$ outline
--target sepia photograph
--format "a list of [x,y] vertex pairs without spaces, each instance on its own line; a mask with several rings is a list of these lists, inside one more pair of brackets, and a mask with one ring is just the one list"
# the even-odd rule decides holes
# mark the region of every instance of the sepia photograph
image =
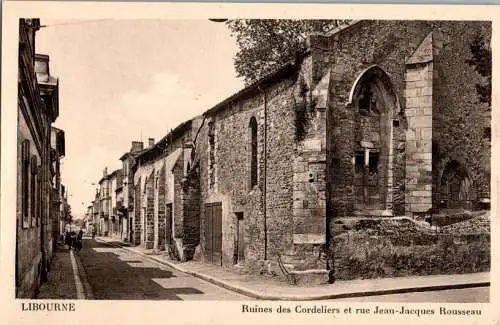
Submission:
[[[477,322],[489,312],[481,307],[494,302],[492,279],[495,260],[491,215],[495,210],[494,150],[493,81],[494,20],[487,15],[452,19],[354,16],[347,14],[289,16],[271,13],[262,17],[211,11],[198,16],[68,15],[20,13],[1,34],[13,38],[11,74],[2,74],[2,96],[17,93],[17,98],[2,102],[2,215],[16,214],[1,234],[11,233],[13,243],[1,249],[14,265],[2,278],[22,314],[67,313],[89,308],[85,301],[97,303],[108,300],[115,313],[128,313],[126,301],[160,304],[172,311],[172,301],[227,302],[235,314],[288,314],[330,317],[411,317],[423,322],[425,317],[459,317]],[[6,129],[6,117],[17,122]],[[7,190],[5,174],[12,179]]]
[[[300,300],[353,298],[360,300],[488,302],[490,257],[491,21],[296,20],[262,19],[44,21],[36,18],[19,19],[19,72],[17,204],[16,297],[59,299],[267,299]],[[173,109],[183,111],[174,118],[169,117]],[[176,106],[168,105],[173,96]]]

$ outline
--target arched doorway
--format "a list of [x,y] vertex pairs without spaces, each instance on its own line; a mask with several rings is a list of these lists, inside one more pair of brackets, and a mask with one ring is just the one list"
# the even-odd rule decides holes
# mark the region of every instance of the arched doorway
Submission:
[[440,207],[452,209],[461,208],[470,208],[472,203],[472,182],[465,167],[455,160],[451,160],[444,167],[440,182]]
[[398,101],[389,77],[379,66],[372,66],[360,74],[351,91],[350,100],[354,115],[354,140],[353,165],[354,208],[359,211],[374,210],[392,210],[392,122],[394,114],[398,107]]

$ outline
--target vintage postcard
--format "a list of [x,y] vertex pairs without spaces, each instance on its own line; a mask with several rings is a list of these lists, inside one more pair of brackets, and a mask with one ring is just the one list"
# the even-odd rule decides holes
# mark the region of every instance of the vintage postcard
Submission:
[[497,144],[498,81],[498,6],[249,4],[29,2],[5,2],[2,30],[2,188],[2,302],[5,324],[130,324],[301,323],[361,322],[443,324],[498,324],[500,317],[497,307],[498,228],[496,213],[498,175]]

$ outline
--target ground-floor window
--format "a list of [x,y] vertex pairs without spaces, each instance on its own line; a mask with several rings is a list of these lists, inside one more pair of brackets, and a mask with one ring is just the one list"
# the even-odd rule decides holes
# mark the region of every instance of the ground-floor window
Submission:
[[380,189],[379,186],[379,153],[374,151],[367,152],[361,151],[355,152],[354,165],[354,183],[357,203],[364,204],[368,204],[377,203]]

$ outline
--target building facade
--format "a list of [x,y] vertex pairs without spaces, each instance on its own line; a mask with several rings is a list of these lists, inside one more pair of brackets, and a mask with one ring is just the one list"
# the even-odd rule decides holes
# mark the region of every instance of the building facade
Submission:
[[478,37],[489,43],[492,23],[468,21],[368,21],[355,21],[328,34],[310,34],[307,50],[288,63],[211,108],[201,116],[182,124],[157,143],[152,142],[135,157],[124,173],[130,184],[124,197],[132,228],[130,239],[133,244],[160,251],[166,250],[172,258],[183,260],[193,259],[225,267],[239,265],[253,272],[279,272],[278,261],[292,271],[327,270],[332,268],[333,239],[337,230],[335,225],[347,218],[389,218],[402,216],[417,218],[441,209],[472,209],[490,196],[490,173],[491,107],[480,100],[475,87],[483,79],[469,63],[472,57],[471,46]]
[[130,150],[124,154],[119,158],[122,162],[122,172],[123,186],[121,195],[123,199],[123,203],[119,209],[122,213],[122,226],[125,230],[122,237],[125,241],[132,243],[136,243],[134,220],[134,178],[133,167],[135,164],[136,157],[144,150],[144,146],[143,142],[137,141],[133,141]]
[[63,224],[66,218],[65,198],[61,178],[60,161],[65,155],[65,134],[63,130],[53,127],[52,126],[51,137],[51,158],[52,162],[53,178],[52,182],[53,186],[51,196],[51,208],[52,236],[53,240],[52,247],[53,252],[56,248],[57,240],[59,240],[65,228]]
[[122,179],[122,171],[123,170],[119,169],[112,172],[109,177],[110,189],[110,232],[112,236],[117,237],[121,237],[121,216],[120,218],[121,213],[118,209],[118,202],[123,199],[121,195]]
[[134,176],[134,210],[133,223],[135,236],[132,242],[157,251],[166,251],[172,258],[184,261],[192,259],[199,242],[199,184],[189,184],[190,179],[188,174],[191,168],[190,164],[194,153],[193,144],[203,119],[199,117],[188,121],[178,126],[156,144],[153,139],[149,139],[148,148],[138,155],[132,169]]
[[63,151],[58,151],[65,140],[54,142],[56,149],[54,154],[52,146],[52,130],[51,125],[59,115],[58,96],[58,80],[49,73],[49,56],[35,54],[35,35],[40,26],[40,19],[20,19],[19,26],[18,123],[17,205],[16,254],[16,297],[23,298],[29,298],[35,296],[40,284],[44,279],[48,271],[57,237],[54,238],[58,218],[57,209],[53,203],[58,200],[56,190],[59,185],[58,174],[58,160],[62,157]]
[[116,172],[116,184],[114,194],[115,192],[115,205],[113,206],[113,210],[116,217],[116,228],[114,236],[120,239],[124,240],[127,238],[128,230],[128,223],[126,210],[124,204],[124,196],[123,191],[124,184],[123,169],[118,169]]
[[63,240],[64,238],[67,227],[67,225],[71,222],[70,207],[68,203],[67,196],[66,187],[63,185],[61,185],[59,191],[59,196],[60,200],[59,211],[60,216],[59,225],[59,236],[60,240]]
[[93,209],[92,207],[93,219],[93,224],[96,235],[103,235],[102,233],[100,217],[100,208],[99,191],[97,188],[96,191],[93,202],[92,203]]
[[109,174],[106,166],[103,171],[103,177],[100,179],[99,184],[98,200],[99,204],[99,225],[100,235],[104,236],[108,236],[110,233],[110,228],[111,219],[110,221],[111,209],[111,184]]

